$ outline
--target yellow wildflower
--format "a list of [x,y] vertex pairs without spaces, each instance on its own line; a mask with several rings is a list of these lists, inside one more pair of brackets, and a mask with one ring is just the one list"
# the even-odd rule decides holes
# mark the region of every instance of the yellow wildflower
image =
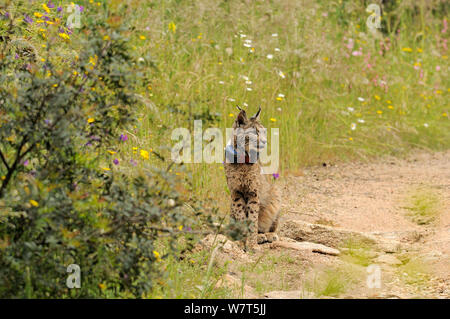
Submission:
[[160,254],[155,250],[154,249],[153,253],[155,257],[159,262],[160,259]]
[[168,29],[174,33],[176,32],[176,24],[175,26],[174,22],[170,22],[168,26]]
[[410,52],[414,51],[410,48],[408,47],[406,47],[402,49],[402,51],[406,52]]
[[381,110],[377,110],[377,113],[381,115],[383,112]]
[[36,18],[41,18],[43,15],[42,14],[38,12],[34,12],[34,16],[38,17]]
[[276,119],[274,118],[270,118],[271,123],[272,122],[276,122]]
[[68,35],[65,33],[60,33],[58,34],[62,39],[69,40],[70,39],[69,35]]
[[39,206],[38,202],[34,200],[29,200],[29,202],[32,206],[37,207]]
[[377,95],[374,96],[376,100],[380,100],[381,98]]
[[149,152],[145,150],[141,150],[140,153],[141,157],[142,157],[147,160],[149,159]]
[[92,123],[96,120],[94,118],[90,118],[86,121],[89,123]]
[[45,13],[50,13],[50,9],[49,8],[44,2],[42,5],[43,9],[47,12]]
[[147,38],[143,35],[141,35],[139,37],[141,40],[145,40]]

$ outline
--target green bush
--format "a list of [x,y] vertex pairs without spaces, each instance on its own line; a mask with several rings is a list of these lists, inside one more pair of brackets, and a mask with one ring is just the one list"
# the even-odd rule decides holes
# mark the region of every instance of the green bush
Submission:
[[[0,279],[0,297],[60,298],[71,297],[141,297],[151,290],[155,277],[159,275],[158,261],[165,256],[155,251],[155,240],[163,234],[173,241],[181,234],[182,226],[192,224],[181,210],[181,196],[175,189],[176,177],[166,169],[158,169],[142,163],[143,168],[137,176],[126,174],[117,163],[108,163],[102,155],[117,142],[123,129],[133,122],[137,103],[134,91],[137,82],[142,80],[140,70],[131,53],[127,35],[129,31],[120,15],[121,9],[117,4],[114,12],[105,6],[91,6],[90,11],[85,10],[82,28],[70,33],[56,16],[43,12],[50,22],[39,35],[47,39],[44,55],[24,55],[27,45],[19,46],[13,40],[22,37],[27,42],[26,33],[34,27],[22,18],[26,15],[32,17],[34,12],[18,5],[11,11],[3,7],[2,26],[9,35],[0,42]],[[66,288],[67,266],[75,263],[81,267],[81,289]]]

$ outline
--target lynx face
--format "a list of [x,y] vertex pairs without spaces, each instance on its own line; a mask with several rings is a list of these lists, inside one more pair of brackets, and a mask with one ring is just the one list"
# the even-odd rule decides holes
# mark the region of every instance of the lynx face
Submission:
[[261,109],[255,114],[255,115],[248,119],[244,110],[241,109],[233,125],[233,146],[239,163],[254,163],[258,160],[260,151],[267,145],[267,134],[266,129],[259,120],[259,117]]

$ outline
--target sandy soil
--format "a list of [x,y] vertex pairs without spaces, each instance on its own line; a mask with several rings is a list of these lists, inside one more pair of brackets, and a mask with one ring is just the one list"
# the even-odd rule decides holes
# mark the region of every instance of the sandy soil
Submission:
[[[366,282],[366,264],[354,264],[342,255],[334,256],[306,251],[299,251],[277,247],[272,247],[268,244],[262,245],[263,249],[247,260],[235,263],[233,274],[239,277],[247,264],[252,271],[246,271],[249,286],[261,285],[262,280],[266,286],[253,293],[259,296],[274,297],[295,296],[305,291],[305,284],[312,275],[320,277],[320,271],[334,266],[349,270],[351,274],[358,274],[350,287],[332,296],[341,298],[450,298],[450,151],[437,153],[418,153],[406,159],[387,158],[373,163],[328,164],[284,176],[278,181],[283,189],[282,224],[294,220],[332,227],[335,231],[346,230],[369,235],[375,234],[389,241],[401,243],[401,248],[396,253],[379,250],[364,252],[371,257],[370,264],[380,264],[383,275],[383,286],[379,289],[368,289]],[[431,223],[420,225],[408,215],[411,211],[407,208],[413,195],[426,189],[425,194],[433,194],[439,212]],[[261,264],[272,262],[272,269],[267,265],[258,273],[254,270],[255,260]],[[266,294],[272,285],[278,292]],[[274,262],[278,257],[282,261]],[[421,267],[411,267],[417,264]],[[286,283],[280,285],[280,280]],[[323,295],[315,297],[327,297]]]

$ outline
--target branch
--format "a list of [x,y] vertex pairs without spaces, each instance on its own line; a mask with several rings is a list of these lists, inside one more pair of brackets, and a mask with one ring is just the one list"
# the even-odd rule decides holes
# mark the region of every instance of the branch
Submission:
[[7,169],[9,171],[10,168],[2,152],[1,151],[0,149],[0,157]]

